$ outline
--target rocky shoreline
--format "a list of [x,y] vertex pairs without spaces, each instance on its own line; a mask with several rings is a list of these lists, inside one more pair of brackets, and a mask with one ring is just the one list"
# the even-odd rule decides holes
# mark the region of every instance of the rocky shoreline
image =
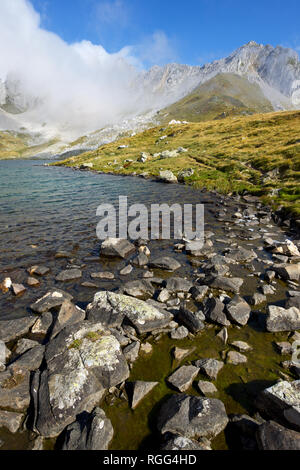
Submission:
[[[29,433],[27,448],[92,449],[124,448],[124,433],[131,434],[133,443],[141,429],[150,440],[152,448],[170,450],[206,450],[218,448],[253,449],[300,449],[300,366],[294,356],[300,336],[300,265],[299,242],[294,232],[293,239],[275,225],[270,209],[263,207],[258,199],[246,195],[242,198],[218,196],[213,216],[216,221],[216,232],[207,231],[203,248],[198,242],[185,239],[176,242],[169,248],[162,247],[160,256],[153,256],[152,243],[147,240],[127,241],[106,240],[101,246],[98,259],[104,263],[101,270],[89,269],[90,281],[82,280],[90,258],[83,264],[61,252],[56,255],[63,265],[54,276],[49,266],[38,265],[26,267],[27,286],[7,277],[1,284],[4,298],[24,296],[47,278],[53,279],[53,286],[29,304],[23,315],[9,319],[0,319],[0,345],[2,353],[0,368],[0,429],[6,430],[0,437],[4,449],[6,436]],[[95,290],[87,305],[82,305],[68,287],[74,283],[78,292],[82,289]],[[115,283],[114,287],[107,289],[107,283]],[[250,412],[231,412],[238,409]]]

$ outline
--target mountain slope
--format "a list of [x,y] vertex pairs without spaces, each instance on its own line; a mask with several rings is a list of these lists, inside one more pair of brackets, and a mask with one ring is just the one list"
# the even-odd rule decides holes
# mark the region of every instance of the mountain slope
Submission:
[[170,121],[171,119],[182,120],[186,120],[196,122],[236,115],[244,115],[256,113],[261,113],[273,111],[273,106],[265,97],[260,88],[256,83],[252,83],[245,77],[233,74],[220,74],[196,88],[188,95],[179,101],[162,110],[158,115],[161,119]]
[[[91,163],[94,171],[129,175],[158,176],[161,170],[170,170],[177,176],[184,169],[192,169],[194,172],[192,176],[185,178],[186,183],[198,187],[228,192],[246,190],[255,194],[264,195],[266,201],[276,205],[282,204],[295,214],[300,215],[300,190],[299,186],[300,170],[300,111],[259,114],[243,117],[231,117],[218,121],[172,125],[162,129],[161,126],[147,130],[142,133],[102,146],[98,149],[63,161],[58,164],[79,168],[83,163]],[[177,153],[174,157],[162,158],[161,153],[165,150],[174,150],[183,147],[188,151]],[[145,164],[138,160],[142,152],[148,152],[149,156]]]

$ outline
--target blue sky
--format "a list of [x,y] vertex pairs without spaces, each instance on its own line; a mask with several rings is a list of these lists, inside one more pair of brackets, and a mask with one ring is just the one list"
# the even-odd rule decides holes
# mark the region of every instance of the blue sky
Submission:
[[196,65],[202,64],[225,56],[243,44],[251,40],[264,44],[281,45],[294,48],[300,52],[300,0],[254,0],[250,1],[236,0],[65,0],[30,0],[42,17],[42,27],[56,33],[69,43],[80,41],[84,39],[89,40],[95,44],[100,44],[109,52],[115,52],[128,45],[136,46],[136,51],[147,67],[156,63],[162,64],[172,61]]

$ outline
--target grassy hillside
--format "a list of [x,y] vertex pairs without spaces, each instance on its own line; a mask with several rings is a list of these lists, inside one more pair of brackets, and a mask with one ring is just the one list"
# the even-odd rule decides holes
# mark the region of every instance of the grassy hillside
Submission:
[[35,155],[48,149],[47,148],[51,145],[55,144],[58,141],[55,139],[46,143],[38,145],[32,145],[31,138],[28,134],[24,133],[20,133],[9,131],[0,131],[0,160],[3,159],[21,158],[28,157]]
[[[300,192],[299,178],[300,174],[300,111],[272,113],[242,117],[232,117],[217,121],[176,125],[164,128],[156,127],[131,137],[124,138],[116,142],[102,146],[98,149],[60,162],[55,164],[77,167],[85,163],[92,163],[94,170],[108,173],[113,172],[117,174],[140,174],[145,173],[156,177],[160,170],[171,170],[176,176],[183,169],[193,168],[194,175],[185,179],[186,183],[199,188],[215,189],[224,193],[239,192],[245,189],[252,193],[262,195],[267,202],[277,206],[282,204],[295,214],[300,214],[299,196]],[[185,153],[181,153],[177,157],[164,159],[154,155],[165,150],[174,150],[181,146],[189,150]],[[150,155],[146,163],[137,162],[141,152],[148,152]],[[121,145],[128,145],[128,148],[118,149]]]
[[172,119],[196,122],[217,119],[230,116],[241,115],[247,115],[260,112],[262,113],[274,111],[272,105],[264,96],[258,85],[249,82],[246,78],[233,74],[220,74],[213,78],[198,87],[191,93],[179,101],[164,109],[158,115],[162,121],[168,122]]

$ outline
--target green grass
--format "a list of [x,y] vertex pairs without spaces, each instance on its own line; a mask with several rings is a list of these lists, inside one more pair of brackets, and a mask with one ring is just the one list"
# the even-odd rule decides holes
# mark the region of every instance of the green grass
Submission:
[[58,142],[58,139],[53,139],[45,143],[37,145],[32,145],[30,142],[31,137],[28,134],[24,133],[9,131],[0,132],[0,160],[5,159],[12,159],[28,157],[33,156],[37,154],[46,150],[49,146],[53,145]]
[[[145,131],[132,137],[126,137],[112,143],[104,145],[93,151],[55,163],[55,165],[78,167],[84,163],[92,163],[94,171],[127,175],[147,173],[151,176],[158,176],[160,170],[171,170],[176,176],[183,169],[194,168],[194,175],[184,182],[195,187],[229,193],[246,191],[263,196],[266,201],[276,207],[283,205],[295,215],[300,215],[299,190],[300,158],[300,111],[282,112],[259,114],[243,117],[232,117],[217,121],[182,124],[163,128],[157,127]],[[177,149],[180,146],[189,150],[175,157],[161,160],[153,155],[166,150]],[[145,164],[136,161],[142,152],[148,152],[150,156]],[[119,145],[129,145],[127,149],[118,150]],[[276,174],[268,173],[276,168]],[[160,140],[166,134],[166,139]],[[134,161],[125,163],[128,159]],[[280,190],[277,195],[274,190]]]

